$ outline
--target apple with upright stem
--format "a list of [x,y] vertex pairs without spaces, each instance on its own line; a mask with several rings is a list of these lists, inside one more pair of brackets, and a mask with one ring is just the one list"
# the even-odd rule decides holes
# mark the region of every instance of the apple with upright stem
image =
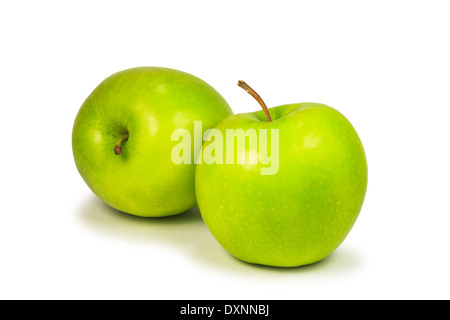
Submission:
[[[352,228],[361,210],[365,196],[368,178],[368,171],[365,153],[359,137],[353,126],[340,112],[326,105],[317,103],[303,103],[284,105],[268,109],[258,94],[241,80],[238,85],[256,98],[264,109],[256,112],[232,115],[215,126],[214,130],[222,133],[225,146],[236,136],[226,134],[235,130],[255,130],[261,133],[257,144],[246,143],[242,151],[234,146],[234,162],[217,161],[213,163],[198,163],[196,171],[196,192],[198,205],[203,218],[211,233],[224,248],[237,258],[250,263],[283,267],[292,267],[311,264],[324,258],[334,251],[344,240]],[[268,154],[278,161],[277,168],[265,175],[263,170],[268,166],[267,161],[262,161]],[[203,145],[204,152],[214,142],[214,138],[208,137]],[[258,160],[253,163],[238,161],[252,157]]]
[[[72,139],[73,153],[77,168],[87,184],[98,197],[110,206],[127,213],[145,217],[158,217],[178,214],[195,206],[195,163],[178,165],[172,161],[171,154],[175,142],[171,142],[171,135],[177,129],[194,130],[194,121],[201,121],[205,130],[212,127],[232,113],[228,104],[218,92],[204,81],[190,74],[172,69],[155,67],[141,67],[126,70],[116,73],[106,79],[90,94],[81,107],[74,123]],[[191,149],[192,159],[196,156]]]

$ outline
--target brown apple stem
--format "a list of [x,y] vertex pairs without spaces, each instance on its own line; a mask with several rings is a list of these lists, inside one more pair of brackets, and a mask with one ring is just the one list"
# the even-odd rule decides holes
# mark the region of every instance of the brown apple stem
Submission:
[[123,149],[123,144],[128,140],[129,136],[128,134],[124,134],[119,140],[116,144],[114,148],[114,152],[116,155],[120,155],[122,153]]
[[241,80],[238,81],[238,86],[245,90],[248,93],[256,99],[261,106],[264,111],[265,114],[268,121],[269,122],[273,121],[272,120],[268,109],[266,105],[262,99],[259,95],[259,94],[255,92],[252,88],[243,81]]

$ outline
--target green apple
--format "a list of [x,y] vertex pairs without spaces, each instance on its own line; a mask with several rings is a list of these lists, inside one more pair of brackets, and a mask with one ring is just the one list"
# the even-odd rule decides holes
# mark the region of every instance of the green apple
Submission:
[[107,78],[90,94],[81,107],[74,123],[72,139],[73,152],[76,165],[85,182],[98,197],[110,206],[127,213],[147,217],[159,217],[177,214],[185,211],[196,205],[195,190],[195,163],[178,165],[171,160],[172,147],[177,143],[171,141],[172,132],[179,128],[194,131],[194,121],[202,121],[202,125],[205,130],[212,127],[232,113],[228,104],[218,92],[204,81],[190,74],[168,68],[150,67],[141,67],[121,71]]
[[[204,161],[196,166],[196,192],[198,205],[203,218],[211,233],[224,248],[236,257],[247,262],[271,266],[290,267],[305,265],[319,261],[334,251],[344,240],[354,224],[361,210],[367,187],[368,172],[364,149],[356,131],[349,121],[335,109],[319,103],[302,103],[285,105],[268,109],[256,93],[244,83],[240,81],[241,86],[258,99],[265,110],[251,113],[232,115],[215,126],[215,136],[222,134],[225,146],[236,137],[227,133],[240,130],[269,131],[260,137],[257,144],[248,143],[240,150],[234,146],[234,163],[222,161]],[[267,174],[262,169],[269,167],[267,161],[261,161],[272,153],[273,161],[278,161],[277,167]],[[202,150],[206,153],[215,138],[206,137]],[[248,159],[256,155],[257,161],[252,164],[248,161],[239,163],[238,159]],[[228,146],[224,152],[230,152]]]

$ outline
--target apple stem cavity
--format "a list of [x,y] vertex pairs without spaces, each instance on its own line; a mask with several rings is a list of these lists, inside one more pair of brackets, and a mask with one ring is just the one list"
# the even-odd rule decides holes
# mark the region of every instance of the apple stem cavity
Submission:
[[123,144],[128,140],[129,136],[128,134],[124,134],[118,141],[115,146],[114,148],[114,152],[116,155],[120,155],[122,153],[123,149]]
[[271,117],[268,109],[266,105],[262,99],[256,91],[255,91],[248,85],[243,81],[241,80],[238,81],[238,86],[245,90],[248,93],[256,99],[261,106],[264,111],[265,114],[268,121],[268,122],[272,122],[272,118]]

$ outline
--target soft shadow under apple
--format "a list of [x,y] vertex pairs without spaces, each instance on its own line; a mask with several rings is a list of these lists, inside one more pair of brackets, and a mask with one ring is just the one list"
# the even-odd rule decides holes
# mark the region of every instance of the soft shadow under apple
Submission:
[[211,234],[204,223],[197,207],[175,216],[160,218],[141,218],[121,212],[110,207],[94,196],[89,196],[81,207],[79,213],[80,221],[84,226],[112,237],[120,237],[129,241],[148,242],[160,242],[179,250],[182,254],[186,254],[200,263],[208,265],[214,268],[224,269],[228,272],[246,273],[255,271],[277,273],[294,273],[327,272],[336,273],[347,272],[358,266],[360,261],[358,256],[350,251],[340,248],[328,257],[311,265],[294,268],[281,268],[250,264],[235,258],[220,246]]
[[204,225],[202,218],[197,207],[191,209],[178,215],[160,218],[143,218],[124,213],[106,205],[96,197],[92,196],[87,198],[80,210],[79,215],[82,223],[86,226],[100,232],[116,237],[123,237],[129,240],[158,242],[162,241],[179,245],[194,240],[199,237],[207,236],[208,231]]

